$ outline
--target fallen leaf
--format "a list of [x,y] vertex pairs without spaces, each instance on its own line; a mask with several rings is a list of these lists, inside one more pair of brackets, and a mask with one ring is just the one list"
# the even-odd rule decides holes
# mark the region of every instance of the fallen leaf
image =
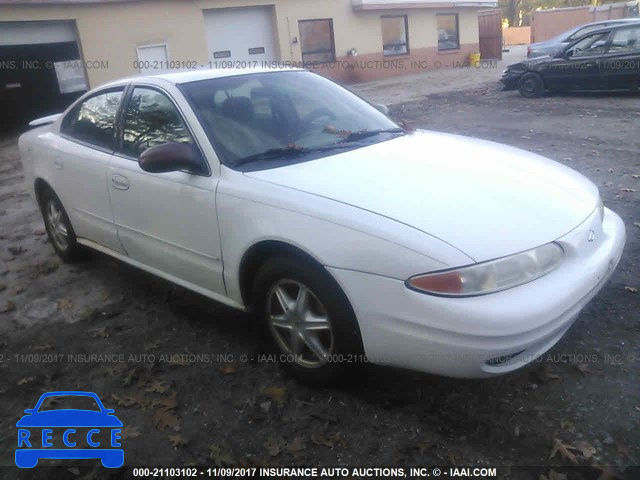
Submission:
[[625,290],[635,294],[636,293],[638,293],[639,289],[635,287],[625,286],[624,288]]
[[139,427],[135,427],[127,426],[128,427],[123,427],[121,430],[121,435],[122,439],[132,438],[136,438],[140,436],[141,434],[138,428]]
[[277,387],[273,386],[265,388],[262,392],[269,397],[280,406],[284,404],[284,398],[287,390],[283,387]]
[[15,302],[8,300],[2,308],[0,308],[0,313],[7,313],[15,310],[16,308]]
[[567,460],[573,463],[578,463],[575,455],[570,452],[569,449],[575,449],[577,448],[567,444],[563,444],[558,438],[554,438],[553,442],[553,446],[550,454],[548,459],[552,459],[558,452],[563,460]]
[[154,399],[152,402],[152,406],[156,408],[159,407],[165,409],[172,410],[176,408],[177,404],[176,395],[177,397],[177,392],[174,391],[168,396],[161,399]]
[[633,225],[640,228],[640,222],[634,222]]
[[328,448],[333,448],[333,443],[330,439],[323,435],[319,434],[314,434],[311,436],[311,440],[314,444]]
[[46,232],[47,231],[43,228],[38,228],[33,231],[33,234],[37,236],[41,236],[45,234]]
[[107,327],[99,327],[101,328],[97,328],[91,329],[88,331],[92,333],[93,338],[101,337],[102,338],[108,338],[111,334],[107,331]]
[[265,441],[264,446],[267,450],[270,456],[275,457],[281,453],[282,449],[285,445],[285,441],[281,438],[271,437]]
[[73,305],[73,302],[68,298],[63,298],[58,301],[58,307],[62,310],[66,310],[70,309]]
[[185,439],[179,434],[174,434],[176,435],[169,435],[169,439],[171,443],[174,448],[180,447],[186,445],[189,441]]
[[161,408],[157,410],[156,409],[153,420],[154,424],[158,430],[163,431],[167,428],[165,427],[175,428],[178,424],[178,418],[171,409]]
[[130,386],[137,375],[137,368],[133,368],[125,375],[122,381],[123,385],[126,386]]
[[229,466],[234,464],[231,451],[227,446],[217,444],[209,445],[210,457],[213,461],[214,465],[219,466]]
[[593,368],[586,364],[574,364],[575,369],[579,371],[580,373],[584,375],[591,374],[596,374],[597,370]]
[[632,192],[630,193],[636,192],[636,190],[632,188],[625,188],[627,187],[619,189],[623,192]]
[[35,380],[35,377],[31,376],[33,377],[25,377],[19,380],[17,383],[18,386],[21,386],[31,382]]
[[236,373],[236,370],[234,366],[232,365],[226,365],[221,368],[221,373],[224,375],[231,375]]
[[631,177],[635,179],[640,179],[640,175],[638,174],[632,174]]
[[144,349],[147,350],[151,350],[159,348],[160,346],[158,343],[153,342],[145,344]]
[[620,455],[629,458],[627,459],[631,459],[629,446],[621,441],[616,441],[615,444]]
[[34,352],[42,352],[47,351],[52,349],[51,345],[49,344],[43,344],[41,345],[37,345],[31,348],[33,349],[30,349]]
[[289,453],[295,453],[303,450],[305,445],[304,438],[300,435],[296,436],[294,439],[288,443],[286,448]]
[[606,466],[593,465],[593,467],[601,471],[601,473],[597,480],[621,480],[621,477],[620,477],[611,470],[610,467]]
[[580,452],[585,459],[589,459],[595,455],[596,451],[595,447],[585,441],[575,441],[575,446]]
[[149,392],[158,393],[164,393],[168,390],[168,386],[164,380],[153,380],[151,384],[145,391]]

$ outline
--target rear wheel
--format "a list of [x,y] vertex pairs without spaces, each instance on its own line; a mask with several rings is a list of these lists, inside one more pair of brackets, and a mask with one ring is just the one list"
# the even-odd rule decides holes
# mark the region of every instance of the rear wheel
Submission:
[[276,358],[287,372],[298,379],[315,384],[326,384],[337,380],[348,370],[348,366],[363,359],[363,350],[357,321],[347,298],[330,275],[322,268],[300,259],[281,257],[268,260],[258,272],[254,290],[255,309],[261,323],[268,347],[276,353]]
[[544,92],[544,84],[542,78],[537,73],[529,72],[524,74],[521,78],[519,82],[519,91],[522,96],[526,98],[536,98],[541,96]]
[[71,262],[76,261],[82,258],[84,252],[81,246],[77,242],[76,236],[67,214],[58,197],[53,191],[47,188],[40,194],[40,204],[46,230],[49,238],[57,254],[66,262]]

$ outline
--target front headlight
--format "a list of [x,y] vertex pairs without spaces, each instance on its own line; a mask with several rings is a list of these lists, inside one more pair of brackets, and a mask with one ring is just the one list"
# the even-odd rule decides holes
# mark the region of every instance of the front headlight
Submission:
[[515,287],[534,280],[547,274],[556,268],[562,260],[564,252],[558,244],[550,243],[545,245],[513,255],[464,267],[418,275],[410,278],[405,283],[409,288],[426,293],[445,296],[459,297],[484,295]]

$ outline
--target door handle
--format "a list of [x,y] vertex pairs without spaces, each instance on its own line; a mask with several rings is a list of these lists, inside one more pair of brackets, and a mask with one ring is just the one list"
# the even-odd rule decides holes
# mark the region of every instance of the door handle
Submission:
[[127,178],[121,175],[112,175],[112,183],[114,187],[115,188],[121,190],[128,190],[130,186],[129,182]]
[[62,160],[58,159],[55,159],[53,163],[55,168],[61,170],[63,169],[63,164]]

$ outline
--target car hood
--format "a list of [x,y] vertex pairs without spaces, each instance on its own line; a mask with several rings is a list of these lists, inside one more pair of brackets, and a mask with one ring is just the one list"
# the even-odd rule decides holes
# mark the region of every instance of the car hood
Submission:
[[553,60],[552,56],[546,55],[540,55],[508,66],[506,71],[524,71],[532,69],[536,66],[540,64],[547,63]]
[[17,423],[16,426],[21,427],[120,427],[124,424],[115,416],[95,411],[66,410],[62,409],[35,413],[23,416]]
[[476,261],[482,261],[526,250],[558,239],[580,224],[596,208],[599,196],[597,187],[582,175],[560,164],[535,154],[491,142],[441,133],[419,131],[398,138],[308,162],[274,169],[245,173],[250,177],[327,198],[378,214],[410,226],[442,240],[460,249]]

